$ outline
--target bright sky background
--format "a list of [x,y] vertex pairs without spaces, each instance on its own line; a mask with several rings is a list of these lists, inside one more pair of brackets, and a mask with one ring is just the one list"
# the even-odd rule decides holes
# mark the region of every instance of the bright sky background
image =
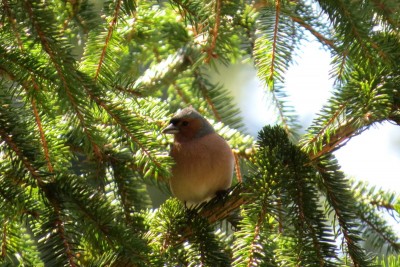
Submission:
[[[400,195],[400,127],[387,122],[381,124],[377,124],[357,136],[352,138],[347,144],[334,153],[345,174],[358,180],[366,181],[370,184],[386,190],[396,191]],[[331,69],[329,52],[323,50],[318,42],[314,41],[302,46],[298,56],[296,59],[297,64],[291,67],[288,72],[286,78],[286,85],[291,102],[299,113],[301,123],[307,128],[315,116],[320,110],[322,106],[330,96],[333,89],[333,82],[329,74]],[[387,216],[397,233],[400,233],[400,224]]]
[[[370,184],[400,193],[400,127],[388,123],[384,123],[372,127],[360,135],[353,138],[343,147],[335,153],[343,171],[349,176],[368,181]],[[329,74],[331,69],[329,52],[323,50],[318,42],[312,41],[303,45],[295,58],[296,65],[291,66],[286,76],[286,82],[285,89],[288,94],[288,104],[292,105],[298,113],[301,125],[306,129],[329,98],[333,89],[333,82]],[[268,100],[256,75],[256,71],[250,65],[238,64],[227,69],[221,68],[219,75],[226,87],[237,92],[235,97],[241,110],[250,133],[254,135],[266,124],[274,123],[275,115],[272,109],[268,108]]]
[[[353,138],[343,147],[336,152],[335,154],[344,172],[348,175],[367,181],[372,185],[376,185],[385,189],[394,190],[400,193],[400,127],[392,124],[389,122],[372,127],[360,135]],[[330,62],[330,56],[328,52],[321,49],[317,42],[312,42],[303,46],[297,60],[298,64],[289,69],[287,76],[287,89],[289,93],[291,101],[299,113],[303,125],[309,125],[311,120],[330,96],[331,91],[333,87],[333,80],[330,79],[329,73],[331,69]]]
[[[384,123],[372,127],[360,135],[353,138],[343,147],[338,150],[335,154],[345,174],[356,179],[365,181],[382,189],[395,191],[400,194],[400,127],[388,123]],[[301,125],[306,129],[329,98],[333,89],[333,82],[329,74],[331,69],[329,52],[323,50],[320,44],[315,41],[303,44],[295,59],[296,63],[291,67],[286,75],[285,89],[288,94],[289,105],[293,105],[298,114]],[[219,75],[225,86],[235,91],[235,97],[244,117],[244,121],[252,135],[256,136],[257,132],[265,125],[275,123],[275,115],[273,110],[268,107],[268,100],[263,91],[261,83],[257,79],[255,69],[248,64],[237,64],[226,69],[221,67]],[[396,231],[400,234],[400,224],[393,221]]]

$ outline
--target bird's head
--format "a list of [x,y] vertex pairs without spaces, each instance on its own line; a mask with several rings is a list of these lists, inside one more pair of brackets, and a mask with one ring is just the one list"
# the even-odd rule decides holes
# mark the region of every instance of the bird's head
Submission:
[[163,131],[163,133],[168,134],[174,134],[175,140],[180,141],[189,141],[193,139],[201,137],[214,132],[212,125],[192,107],[188,107],[178,112],[175,116],[171,118],[170,123]]

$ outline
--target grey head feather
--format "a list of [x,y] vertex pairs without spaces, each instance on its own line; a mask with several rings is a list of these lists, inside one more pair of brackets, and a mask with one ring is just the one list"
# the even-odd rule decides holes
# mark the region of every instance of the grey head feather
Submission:
[[211,124],[199,113],[192,107],[191,106],[183,109],[171,119],[171,123],[174,120],[179,120],[187,118],[196,119],[200,119],[200,120],[202,124],[201,130],[196,134],[196,137],[201,137],[215,132],[215,131]]

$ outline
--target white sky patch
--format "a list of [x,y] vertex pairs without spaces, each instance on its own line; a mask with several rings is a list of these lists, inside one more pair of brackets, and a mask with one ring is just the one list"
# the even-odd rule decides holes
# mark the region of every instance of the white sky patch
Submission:
[[368,181],[371,185],[375,185],[384,189],[399,192],[400,194],[400,151],[398,143],[400,135],[400,127],[391,124],[387,122],[383,124],[374,126],[357,136],[353,138],[343,147],[338,150],[335,154],[338,159],[343,171],[348,175],[363,180]]
[[[375,185],[386,190],[392,190],[400,193],[400,127],[388,123],[377,124],[361,134],[353,138],[344,146],[335,152],[335,154],[345,174],[354,178],[366,181],[372,185]],[[304,126],[308,127],[313,119],[327,101],[333,88],[333,81],[330,77],[329,73],[331,69],[329,52],[322,50],[320,44],[314,40],[302,46],[299,55],[296,59],[297,64],[291,67],[288,72],[286,78],[287,79],[286,86],[290,99],[300,116],[300,120]]]
[[[338,150],[335,154],[345,174],[356,179],[366,181],[370,184],[400,193],[400,127],[386,122],[372,127],[360,135],[353,138],[344,146]],[[330,77],[330,53],[322,49],[321,45],[316,41],[311,41],[303,44],[295,57],[295,64],[291,66],[286,74],[285,89],[288,95],[287,104],[293,106],[298,114],[300,122],[304,129],[308,128],[321,109],[327,102],[333,89],[333,81]],[[232,91],[241,111],[246,125],[252,135],[256,136],[257,132],[266,124],[275,124],[276,116],[268,98],[262,87],[262,83],[257,79],[254,67],[249,64],[234,64],[228,68],[220,66],[219,73],[211,73],[215,80],[221,82]]]

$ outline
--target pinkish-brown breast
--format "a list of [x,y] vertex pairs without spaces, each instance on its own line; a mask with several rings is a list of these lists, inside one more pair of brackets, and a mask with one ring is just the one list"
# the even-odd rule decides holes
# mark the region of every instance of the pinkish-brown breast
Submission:
[[234,160],[232,152],[226,141],[216,133],[214,133],[186,142],[175,142],[171,151],[171,156],[175,159],[175,164],[172,169],[172,176],[170,180],[170,185],[172,193],[179,199],[186,202],[199,203],[207,200],[213,197],[217,191],[227,189],[231,186],[234,164]]

